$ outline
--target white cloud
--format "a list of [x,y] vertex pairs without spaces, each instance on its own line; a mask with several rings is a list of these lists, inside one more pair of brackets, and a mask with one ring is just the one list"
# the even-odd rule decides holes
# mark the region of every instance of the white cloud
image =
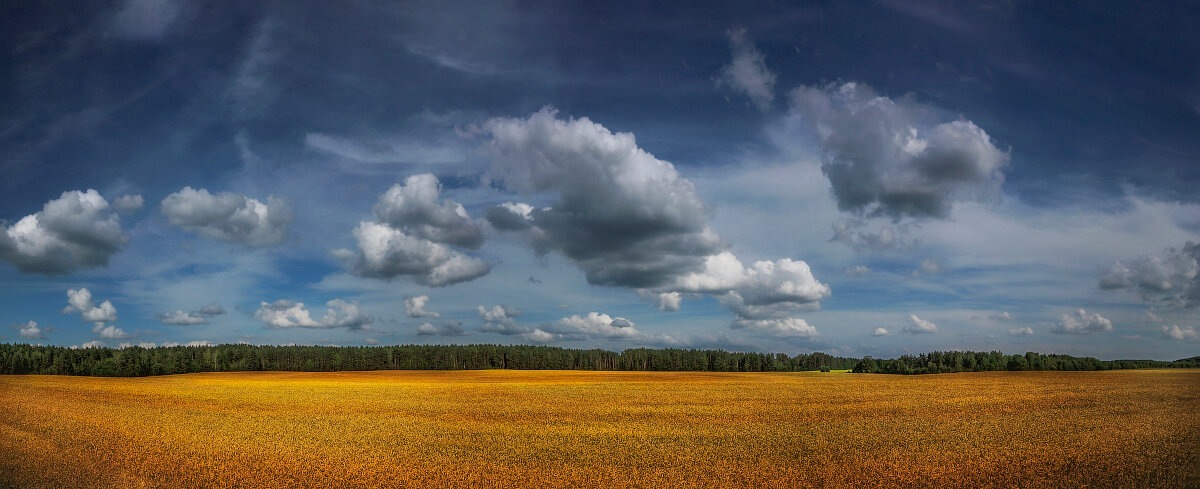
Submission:
[[872,336],[885,336],[889,334],[889,332],[886,328],[878,327],[872,332]]
[[96,334],[101,338],[108,339],[124,339],[129,338],[132,336],[122,330],[112,325],[105,325],[102,323],[96,323],[92,330]]
[[1200,304],[1200,243],[1188,242],[1181,249],[1169,248],[1159,255],[1144,255],[1125,263],[1118,260],[1105,272],[1099,283],[1100,289],[1127,289],[1140,291],[1143,300],[1161,303],[1168,306],[1183,307],[1192,307]]
[[1163,338],[1185,341],[1192,341],[1196,340],[1200,337],[1195,326],[1190,326],[1182,328],[1177,325],[1165,326],[1164,324],[1161,328]]
[[107,339],[125,339],[132,336],[114,325],[106,325],[105,322],[117,321],[117,311],[110,301],[106,300],[97,306],[93,301],[91,292],[86,288],[72,289],[67,291],[69,305],[61,312],[65,314],[74,313],[79,313],[82,321],[93,323],[92,332],[102,338]]
[[516,319],[521,313],[514,308],[501,305],[497,305],[489,309],[479,305],[476,310],[483,324],[480,326],[479,331],[488,332],[493,332],[505,335],[512,335],[523,334],[531,332],[532,328],[517,324]]
[[788,318],[758,319],[737,319],[730,326],[734,329],[745,329],[770,336],[783,338],[790,337],[813,337],[818,335],[816,328],[810,325],[803,319],[787,317]]
[[440,184],[432,174],[421,174],[408,177],[404,185],[395,185],[381,196],[374,210],[379,222],[361,222],[352,232],[357,242],[357,250],[337,249],[332,251],[333,256],[339,259],[350,273],[363,277],[389,280],[405,275],[422,284],[435,287],[469,281],[487,275],[493,266],[489,263],[456,250],[449,245],[473,249],[479,247],[483,239],[480,224],[471,220],[462,205],[448,199],[439,204]]
[[436,324],[429,322],[424,323],[417,327],[417,332],[418,336],[462,336],[467,335],[460,322],[443,321]]
[[72,347],[75,349],[81,348],[85,349],[92,348],[104,348],[108,346],[104,342],[93,340],[94,341],[89,341],[82,344],[76,347]]
[[397,183],[381,196],[374,209],[379,222],[397,229],[404,229],[410,234],[430,241],[452,245],[468,249],[478,249],[484,240],[480,224],[471,220],[464,207],[448,198],[439,203],[441,188],[439,180],[432,174],[410,175],[403,185]]
[[1060,316],[1060,320],[1051,325],[1050,332],[1058,334],[1087,334],[1097,332],[1104,332],[1111,331],[1113,328],[1111,321],[1103,317],[1099,313],[1089,314],[1083,309],[1078,309],[1074,314],[1064,314]]
[[468,281],[486,275],[491,269],[491,263],[454,251],[448,246],[408,235],[402,231],[385,225],[371,222],[362,222],[352,231],[358,246],[358,250],[339,249],[332,252],[335,257],[341,260],[352,274],[368,278],[391,279],[401,276],[411,277],[418,283],[435,287]]
[[205,324],[209,322],[206,316],[197,312],[186,312],[182,310],[176,310],[176,311],[159,314],[155,316],[163,325],[186,325]]
[[626,319],[596,312],[591,312],[584,316],[574,315],[544,324],[537,329],[555,335],[555,339],[575,339],[596,338],[619,339],[638,339],[646,336],[642,332],[636,329],[634,323]]
[[727,85],[735,91],[743,93],[752,100],[759,110],[765,111],[769,109],[774,98],[774,90],[776,75],[765,65],[765,57],[746,36],[746,28],[734,28],[727,31],[732,55],[732,60],[730,64],[723,67],[717,80],[718,85]]
[[68,274],[81,269],[106,266],[111,256],[128,243],[128,238],[121,229],[118,216],[111,210],[107,201],[94,190],[90,189],[85,192],[75,191],[64,192],[60,198],[47,202],[39,212],[26,216],[9,227],[0,222],[0,258],[12,264],[22,273],[42,273],[47,275]]
[[139,210],[144,206],[144,198],[139,194],[130,194],[118,197],[112,201],[111,206],[117,211],[127,213]]
[[170,223],[207,238],[254,247],[278,245],[287,237],[288,230],[294,218],[291,208],[281,200],[271,197],[266,204],[256,199],[228,192],[211,194],[205,189],[195,190],[188,186],[177,192],[169,195],[161,202],[162,211]]
[[19,332],[20,336],[27,339],[43,339],[44,337],[43,331],[36,322],[32,320],[25,324],[19,326]]
[[682,294],[678,292],[656,292],[644,289],[638,289],[638,293],[641,298],[649,302],[659,309],[665,311],[674,312],[679,310],[682,302]]
[[922,122],[934,111],[910,98],[892,99],[878,95],[867,85],[849,82],[818,87],[798,87],[790,93],[791,111],[805,120],[817,137],[826,155],[823,171],[832,185],[839,209],[869,216],[947,218],[955,201],[994,201],[1004,180],[1003,170],[1009,165],[1009,153],[998,150],[985,131],[968,120],[960,120],[929,125]]
[[1005,321],[1014,319],[1010,313],[1006,311],[1003,311],[998,313],[993,314],[989,317],[994,320],[1000,320]]
[[1022,327],[1020,328],[1010,329],[1009,332],[1011,336],[1026,336],[1033,335],[1033,330],[1029,327]]
[[103,323],[117,320],[117,311],[110,301],[106,300],[97,306],[93,301],[91,292],[86,288],[67,290],[68,306],[62,310],[62,314],[79,313],[82,321],[93,323],[93,332],[102,338],[109,339],[123,339],[131,337],[121,329],[111,325],[107,325]]
[[418,296],[406,297],[404,300],[404,304],[406,315],[413,318],[440,318],[441,316],[438,312],[424,310],[429,300],[427,295]]
[[[167,347],[171,347],[184,346],[188,347],[203,346],[214,346],[214,343],[207,340],[193,340],[195,341],[184,342],[186,343],[172,342],[164,342],[158,346]],[[149,343],[149,345],[154,345],[154,343]]]
[[924,320],[915,315],[910,315],[906,318],[908,323],[901,331],[912,334],[928,334],[937,333],[938,331],[936,324],[930,321]]
[[212,303],[201,308],[197,311],[188,311],[178,310],[156,315],[155,318],[165,325],[184,325],[207,324],[210,317],[227,313],[219,303]]
[[773,261],[757,261],[748,269],[730,251],[707,257],[702,270],[679,277],[675,283],[665,288],[677,291],[723,295],[735,292],[742,304],[759,306],[783,303],[804,304],[814,304],[831,295],[829,286],[816,280],[807,263],[786,258]]
[[314,320],[302,302],[294,302],[282,299],[271,303],[261,302],[261,306],[255,313],[255,318],[263,322],[270,328],[339,328],[343,327],[353,330],[368,329],[367,325],[374,322],[374,317],[362,310],[359,304],[336,298],[326,302],[327,310],[320,321]]

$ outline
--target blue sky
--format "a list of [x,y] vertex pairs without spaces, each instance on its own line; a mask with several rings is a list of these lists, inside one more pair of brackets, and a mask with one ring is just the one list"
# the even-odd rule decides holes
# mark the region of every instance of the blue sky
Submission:
[[1200,349],[1200,58],[1199,14],[1175,3],[891,2],[785,5],[612,3],[400,2],[396,4],[132,0],[121,2],[11,2],[2,7],[4,66],[0,78],[0,341],[67,345],[525,343],[585,348],[682,347],[885,356],[948,349],[1054,352],[1113,358],[1179,359]]

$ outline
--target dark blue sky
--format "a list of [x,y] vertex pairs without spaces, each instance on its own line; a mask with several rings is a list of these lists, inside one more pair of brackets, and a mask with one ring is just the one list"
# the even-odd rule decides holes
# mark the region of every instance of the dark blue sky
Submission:
[[[131,0],[123,2],[9,2],[0,8],[0,46],[8,55],[0,74],[0,217],[7,222],[0,247],[5,339],[58,343],[283,342],[534,342],[618,348],[660,344],[887,354],[932,348],[1005,349],[1166,358],[1195,353],[1200,295],[1193,242],[1200,239],[1200,34],[1200,7],[1190,2],[960,2],[621,4],[427,2],[315,4]],[[69,291],[84,288],[119,311],[101,322],[62,312]],[[440,316],[410,314],[403,301],[416,296]],[[716,273],[723,252],[742,265]],[[534,204],[523,217],[500,203]],[[222,303],[225,314],[200,314],[211,303]],[[521,315],[488,316],[496,304]],[[372,249],[367,234],[388,243]]]

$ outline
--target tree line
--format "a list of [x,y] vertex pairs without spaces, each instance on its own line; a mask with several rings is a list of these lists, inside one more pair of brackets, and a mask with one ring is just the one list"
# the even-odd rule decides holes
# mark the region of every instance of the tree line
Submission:
[[999,351],[985,352],[935,352],[917,355],[904,355],[895,359],[875,359],[868,356],[857,362],[851,371],[857,373],[918,374],[992,371],[1087,371],[1148,368],[1200,368],[1200,356],[1173,361],[1135,360],[1115,360],[1105,361],[1090,357],[1077,357],[1066,355],[1033,353],[1006,355]]
[[781,353],[730,352],[719,350],[633,348],[618,352],[599,349],[573,349],[549,346],[476,344],[464,345],[328,346],[275,346],[237,345],[106,348],[73,348],[24,344],[0,344],[0,374],[45,374],[130,377],[205,372],[254,371],[294,371],[317,372],[379,370],[464,370],[481,369],[766,372],[849,370],[858,373],[919,374],[985,371],[1058,370],[1064,371],[1145,368],[1200,368],[1200,356],[1173,361],[1133,360],[1102,361],[1096,358],[1034,353],[1007,355],[1000,352],[934,352],[888,359],[838,357],[819,352],[792,356]]
[[837,357],[820,352],[794,355],[685,349],[657,349],[637,348],[616,352],[598,349],[589,350],[527,345],[411,345],[346,347],[324,346],[262,346],[248,345],[184,346],[149,348],[71,348],[22,344],[0,344],[0,374],[45,374],[128,377],[206,372],[251,371],[299,371],[314,372],[384,370],[552,369],[565,370],[705,371],[738,372],[795,371],[841,369],[848,370],[859,361],[855,358]]

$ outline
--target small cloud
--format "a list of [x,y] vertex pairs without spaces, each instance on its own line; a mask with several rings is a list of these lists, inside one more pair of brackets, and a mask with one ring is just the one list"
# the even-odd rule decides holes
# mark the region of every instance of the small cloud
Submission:
[[543,281],[533,276],[528,277],[528,282],[535,284],[539,284],[543,283]]
[[364,342],[369,345],[375,345],[379,344],[379,341],[373,338],[365,338]]
[[44,339],[43,330],[36,322],[31,320],[27,323],[19,326],[19,333],[21,337],[28,339]]
[[130,195],[123,195],[113,200],[112,207],[119,212],[125,213],[134,212],[141,209],[144,205],[144,198],[139,194],[132,194]]
[[903,332],[914,334],[930,334],[937,333],[938,331],[936,324],[930,321],[924,320],[915,315],[909,315],[907,320],[909,324],[902,329]]
[[994,314],[988,317],[994,320],[1005,321],[1014,319],[1010,313],[1005,311],[1006,312],[1001,312]]
[[424,310],[429,300],[429,296],[425,295],[407,297],[404,300],[404,306],[407,315],[412,318],[440,318],[441,316],[438,312]]
[[155,318],[165,325],[184,325],[209,324],[209,318],[213,316],[225,314],[226,312],[222,306],[218,303],[213,303],[202,307],[197,311],[186,312],[181,310],[155,315]]
[[787,317],[788,318],[756,319],[737,319],[731,325],[731,329],[745,329],[770,336],[779,337],[814,337],[820,335],[815,327],[807,323],[804,319]]
[[1029,327],[1024,327],[1020,328],[1010,329],[1009,332],[1011,336],[1026,336],[1033,335],[1033,330]]
[[682,294],[678,292],[656,292],[644,289],[638,289],[637,292],[642,299],[649,302],[662,311],[673,312],[677,311],[681,308]]
[[889,334],[889,332],[886,328],[878,327],[873,331],[872,336],[885,336]]
[[750,98],[759,110],[764,111],[769,110],[774,99],[774,87],[777,76],[765,65],[765,57],[746,36],[747,32],[745,28],[734,28],[727,31],[732,55],[731,63],[721,69],[717,82],[718,86],[723,85],[728,86],[735,91],[740,92]]
[[349,302],[336,297],[326,303],[327,309],[325,314],[320,321],[314,320],[302,302],[294,302],[282,299],[271,303],[262,302],[260,308],[255,312],[254,317],[266,324],[266,328],[338,328],[343,327],[353,330],[370,329],[367,325],[374,322],[374,317],[362,310],[356,302]]
[[1088,314],[1084,309],[1080,309],[1072,314],[1063,314],[1058,322],[1051,325],[1050,332],[1057,334],[1086,334],[1111,331],[1113,328],[1111,321],[1098,314]]
[[1182,341],[1194,341],[1198,339],[1198,334],[1196,328],[1193,326],[1182,328],[1177,325],[1165,326],[1164,324],[1161,328],[1163,338]]
[[212,316],[225,314],[226,312],[222,305],[218,303],[213,303],[202,307],[199,311],[200,314],[207,316]]
[[427,322],[417,327],[417,336],[463,336],[468,334],[463,328],[461,322],[456,322],[445,321],[435,324]]
[[155,318],[165,325],[187,325],[204,324],[208,323],[207,317],[197,312],[186,312],[182,310],[155,315]]

